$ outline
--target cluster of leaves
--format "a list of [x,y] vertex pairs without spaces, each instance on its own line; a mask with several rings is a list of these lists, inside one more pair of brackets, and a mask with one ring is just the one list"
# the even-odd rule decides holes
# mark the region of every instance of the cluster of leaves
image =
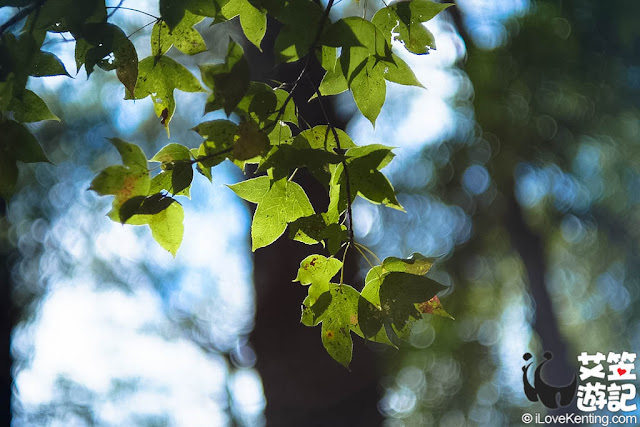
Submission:
[[[0,0],[0,6],[21,6],[14,23],[26,17],[23,29],[15,34],[3,30],[0,46],[0,151],[9,155],[0,156],[0,193],[6,200],[14,190],[18,171],[16,163],[47,161],[45,154],[23,123],[56,118],[38,96],[25,88],[29,76],[68,75],[63,64],[53,54],[40,50],[47,32],[68,32],[76,40],[75,58],[78,69],[84,65],[88,76],[97,68],[114,71],[125,89],[125,99],[151,98],[161,125],[168,131],[176,106],[173,90],[209,93],[203,112],[222,110],[232,119],[203,122],[193,129],[204,139],[199,147],[191,149],[178,143],[169,143],[148,161],[160,163],[159,173],[152,174],[146,155],[137,145],[115,138],[110,140],[122,157],[122,165],[109,166],[95,177],[90,188],[99,194],[114,196],[109,218],[122,224],[148,225],[156,242],[175,256],[183,237],[184,212],[176,196],[189,196],[195,170],[211,180],[211,168],[228,159],[242,169],[248,164],[257,165],[257,176],[229,187],[240,197],[257,205],[251,228],[253,250],[270,245],[289,229],[289,238],[306,244],[323,246],[331,257],[315,254],[302,261],[297,280],[310,288],[303,305],[302,323],[312,327],[322,322],[322,342],[330,355],[347,367],[351,359],[351,331],[368,340],[394,345],[408,336],[411,323],[426,313],[447,315],[435,295],[443,287],[425,276],[433,261],[417,254],[408,259],[389,258],[370,270],[361,293],[347,284],[330,282],[336,274],[342,275],[343,263],[334,257],[341,251],[366,249],[353,240],[351,205],[357,195],[371,202],[402,210],[391,184],[381,171],[393,158],[390,146],[376,145],[357,146],[346,133],[328,124],[305,129],[299,125],[293,94],[311,61],[318,61],[326,72],[310,102],[323,102],[322,97],[350,91],[360,112],[374,125],[386,98],[386,81],[422,87],[409,66],[391,50],[394,38],[415,54],[425,54],[435,46],[433,37],[423,24],[448,6],[425,0],[407,0],[380,9],[371,20],[351,16],[332,22],[329,16],[334,0],[329,0],[326,7],[310,0],[159,0],[159,13],[150,35],[152,55],[139,61],[134,45],[120,28],[109,22],[105,0]],[[248,41],[260,49],[267,27],[267,15],[279,22],[279,33],[273,46],[278,62],[303,61],[304,69],[297,81],[276,88],[250,79],[250,70],[241,45],[230,40],[224,63],[200,64],[200,80],[183,65],[166,55],[172,47],[187,55],[196,55],[208,49],[195,25],[208,18],[212,25],[237,19]],[[292,179],[297,169],[306,168],[327,190],[330,201],[325,211],[316,212],[302,187]]]

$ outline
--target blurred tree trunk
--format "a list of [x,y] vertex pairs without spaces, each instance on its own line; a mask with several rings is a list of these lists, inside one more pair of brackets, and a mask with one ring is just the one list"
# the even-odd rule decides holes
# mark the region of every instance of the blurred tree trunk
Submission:
[[[257,368],[261,376],[267,403],[266,418],[268,425],[287,426],[350,426],[359,425],[374,426],[382,423],[382,417],[377,408],[379,397],[378,384],[379,376],[374,352],[366,348],[360,339],[355,336],[353,360],[350,371],[333,360],[324,349],[321,342],[320,327],[310,328],[300,324],[301,306],[308,289],[291,281],[296,277],[300,261],[308,254],[324,250],[319,246],[312,247],[290,240],[284,236],[271,246],[260,249],[254,254],[254,280],[256,292],[256,307],[255,326],[250,340],[257,355]],[[271,52],[278,23],[270,21],[263,45],[264,54],[249,45],[245,46],[253,73],[252,79],[293,83],[302,71],[304,60],[294,65],[273,65]],[[294,94],[293,100],[299,109],[300,124],[327,124],[317,100],[306,104],[324,73],[314,58]],[[306,191],[317,212],[325,211],[328,203],[326,191],[319,183],[303,171],[298,171],[295,179]],[[323,99],[324,108],[331,121],[336,127],[345,129],[346,119],[337,117],[328,99]],[[356,257],[350,252],[346,261],[345,282],[352,283]]]
[[[12,374],[13,360],[11,354],[11,335],[14,325],[14,314],[15,312],[12,301],[12,290],[9,261],[9,246],[6,241],[0,241],[0,283],[1,289],[0,302],[1,328],[2,338],[1,351],[2,387],[1,391],[0,425],[11,426],[11,401],[13,385],[13,378]],[[3,199],[0,197],[0,227],[6,227],[6,205]]]
[[[546,279],[547,269],[544,238],[528,225],[515,195],[515,167],[522,155],[512,148],[505,146],[497,162],[501,171],[495,174],[494,179],[499,191],[504,196],[503,216],[496,215],[493,220],[502,220],[509,234],[512,248],[519,255],[526,270],[527,286],[534,303],[534,314],[533,329],[540,339],[544,351],[550,351],[554,356],[554,361],[547,365],[543,374],[545,380],[555,385],[564,385],[572,381],[575,370],[569,360],[566,342],[559,329],[557,319],[547,287]],[[448,9],[458,33],[464,42],[468,52],[473,56],[475,50],[465,27],[459,7],[452,7]],[[575,398],[574,403],[566,408],[560,408],[549,413],[562,413],[575,412]],[[507,128],[504,133],[499,129],[487,129],[499,135],[510,135]],[[510,123],[504,120],[504,126],[508,127]],[[463,69],[465,64],[457,64]],[[475,52],[481,56],[481,52]]]

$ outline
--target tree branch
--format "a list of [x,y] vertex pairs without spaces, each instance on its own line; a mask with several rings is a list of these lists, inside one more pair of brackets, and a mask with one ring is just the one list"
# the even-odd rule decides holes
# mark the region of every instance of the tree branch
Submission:
[[0,26],[0,36],[9,28],[28,16],[30,13],[40,7],[46,0],[39,0],[31,4],[20,10],[6,22]]

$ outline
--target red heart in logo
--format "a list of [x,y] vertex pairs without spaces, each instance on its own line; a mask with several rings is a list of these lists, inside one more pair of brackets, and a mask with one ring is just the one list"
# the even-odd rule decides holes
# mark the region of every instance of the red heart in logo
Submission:
[[625,369],[618,368],[617,371],[620,376],[621,376],[627,372]]

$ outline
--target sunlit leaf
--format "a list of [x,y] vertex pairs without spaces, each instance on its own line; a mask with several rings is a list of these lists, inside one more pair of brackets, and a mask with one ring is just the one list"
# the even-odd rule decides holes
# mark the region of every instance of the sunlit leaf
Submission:
[[[313,214],[314,210],[304,190],[296,183],[284,179],[274,182],[269,186],[270,181],[269,177],[260,177],[248,181],[242,186],[237,185],[229,187],[239,196],[247,200],[258,204],[254,214],[251,228],[252,242],[252,251],[272,243],[284,233],[288,223],[292,222],[299,218]],[[264,192],[265,187],[269,189]]]
[[435,41],[433,36],[430,31],[421,24],[430,20],[443,10],[453,5],[450,3],[436,3],[429,0],[411,0],[396,3],[387,7],[380,9],[374,16],[372,21],[382,32],[390,43],[394,33],[398,35],[394,39],[401,41],[408,50],[417,54],[424,54],[428,53],[430,49],[435,49]]
[[308,326],[314,326],[322,322],[321,335],[323,344],[328,353],[343,366],[348,367],[351,361],[353,344],[351,335],[351,331],[358,330],[358,307],[359,293],[350,286],[330,283],[327,291],[321,294],[312,305],[309,297],[304,301],[301,322]]
[[307,257],[301,262],[296,279],[294,280],[299,282],[303,285],[307,285],[316,284],[314,285],[328,284],[331,280],[340,270],[342,266],[342,262],[340,260],[333,258],[327,258],[321,255],[315,254]]
[[192,55],[206,51],[207,47],[201,35],[193,26],[202,21],[204,17],[193,14],[186,10],[184,16],[176,26],[171,30],[165,21],[158,21],[153,27],[150,39],[151,43],[151,52],[155,55],[161,55],[167,52],[172,45],[185,54]]
[[248,40],[252,43],[259,49],[262,40],[266,32],[267,20],[266,13],[258,9],[248,0],[228,0],[221,10],[223,16],[228,19],[238,16],[240,21],[241,26]]
[[150,56],[139,62],[139,73],[136,85],[135,94],[135,99],[141,99],[151,95],[156,115],[162,119],[162,123],[168,131],[169,123],[175,110],[175,102],[173,94],[174,89],[178,89],[186,92],[193,92],[204,91],[197,79],[183,66],[167,56],[159,56],[161,57]]

